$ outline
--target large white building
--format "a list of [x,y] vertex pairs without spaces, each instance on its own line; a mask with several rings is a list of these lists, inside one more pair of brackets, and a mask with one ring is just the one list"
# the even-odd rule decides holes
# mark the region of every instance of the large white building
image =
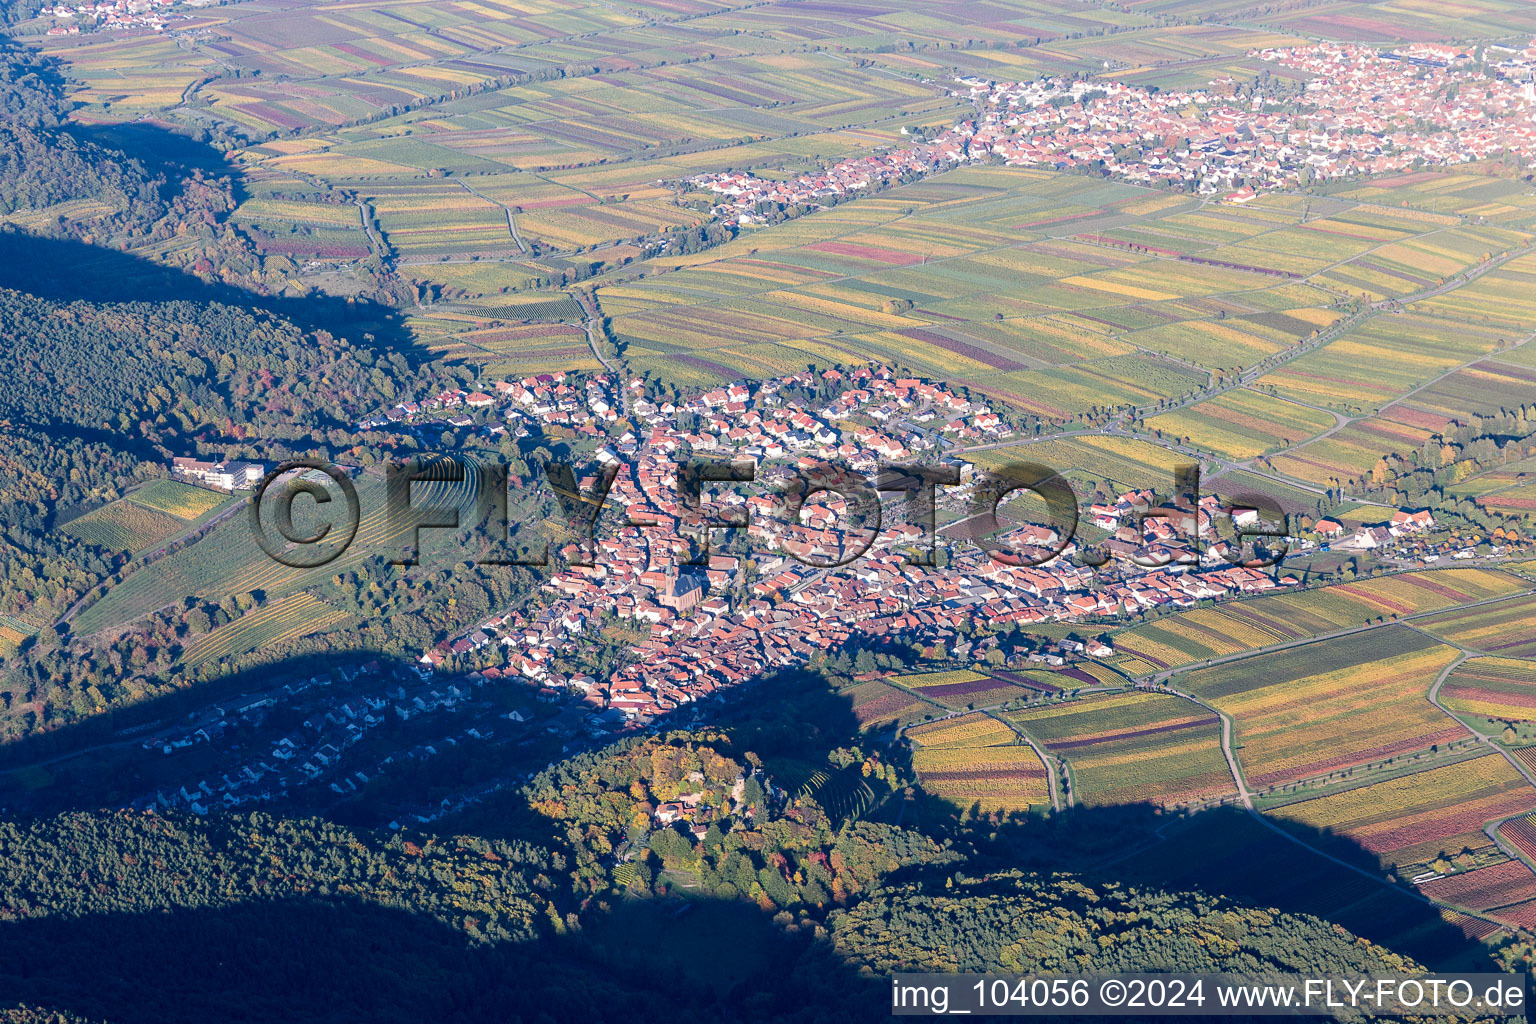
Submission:
[[189,482],[229,491],[253,487],[266,474],[262,463],[238,462],[216,463],[187,458],[173,458],[172,463],[172,473],[174,477]]

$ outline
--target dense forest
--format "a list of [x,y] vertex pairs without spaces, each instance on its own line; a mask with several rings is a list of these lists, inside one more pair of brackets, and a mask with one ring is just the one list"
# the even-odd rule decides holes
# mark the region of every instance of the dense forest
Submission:
[[11,382],[0,398],[0,417],[65,431],[75,428],[106,431],[118,438],[139,440],[152,450],[191,449],[198,440],[235,446],[248,437],[277,442],[302,441],[348,424],[381,381],[406,372],[402,356],[386,359],[323,331],[305,333],[287,321],[247,308],[187,301],[111,304],[59,303],[0,288],[0,372]]
[[[1415,963],[1314,918],[1241,907],[1213,896],[1138,888],[1076,876],[991,869],[956,839],[852,818],[838,824],[811,798],[782,791],[765,759],[740,744],[748,736],[776,745],[783,738],[755,726],[745,730],[678,731],[619,744],[554,766],[534,778],[505,813],[501,837],[368,832],[316,820],[233,813],[205,819],[130,812],[78,812],[0,829],[0,983],[15,1021],[43,1020],[56,1010],[87,1020],[528,1020],[610,1019],[618,1007],[639,1020],[876,1020],[888,1015],[881,977],[892,970],[1415,970]],[[652,813],[684,802],[710,820],[702,836]],[[833,750],[828,763],[849,762],[857,753]]]

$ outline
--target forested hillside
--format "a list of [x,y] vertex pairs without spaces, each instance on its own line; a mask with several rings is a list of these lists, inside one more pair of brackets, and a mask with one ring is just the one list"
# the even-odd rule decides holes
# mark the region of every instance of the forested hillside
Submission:
[[[126,812],[82,812],[0,829],[0,983],[15,1022],[48,1019],[42,1009],[119,1022],[287,1019],[570,1021],[577,1013],[603,1020],[618,1005],[636,1020],[878,1020],[888,1015],[881,976],[893,970],[1413,970],[1414,963],[1314,918],[1246,909],[1214,897],[1136,889],[1059,874],[980,873],[958,848],[909,829],[853,821],[836,828],[813,800],[776,795],[771,775],[749,767],[760,758],[718,733],[677,733],[612,748],[551,769],[529,785],[527,821],[551,825],[549,839],[372,834],[318,821],[239,813],[205,819]],[[692,789],[720,810],[702,840],[632,819],[635,807]],[[697,873],[704,890],[677,889],[684,902],[658,895]],[[734,937],[725,945],[696,931],[723,927]],[[692,993],[684,1006],[666,997],[681,985]]]
[[303,439],[346,425],[391,376],[404,372],[403,361],[390,362],[325,332],[304,333],[291,323],[246,308],[188,301],[113,304],[57,303],[14,291],[0,289],[0,371],[12,382],[0,400],[0,417],[66,431],[72,428],[111,431],[121,442],[140,441],[165,449],[190,448],[196,440],[237,442],[249,436],[275,442]]
[[80,597],[126,564],[125,553],[60,529],[65,523],[164,473],[171,456],[246,457],[264,461],[347,448],[356,440],[348,429],[360,412],[393,395],[414,366],[387,331],[392,315],[366,303],[282,300],[283,276],[268,274],[255,250],[224,219],[235,203],[236,178],[220,161],[203,164],[191,140],[169,135],[142,160],[118,144],[126,133],[95,133],[70,121],[60,71],[50,59],[0,36],[0,376],[8,382],[0,396],[1,465],[6,483],[0,494],[0,614],[15,616],[10,637],[0,638],[0,660],[15,657],[16,635],[36,636],[25,645],[45,654],[52,646],[51,623]]

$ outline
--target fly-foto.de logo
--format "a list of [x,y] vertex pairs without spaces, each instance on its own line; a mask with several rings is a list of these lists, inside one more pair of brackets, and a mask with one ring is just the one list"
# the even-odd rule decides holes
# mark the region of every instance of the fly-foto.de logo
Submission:
[[[968,543],[1008,566],[1038,566],[1064,558],[1095,569],[1118,557],[1144,568],[1196,564],[1213,554],[1250,569],[1277,565],[1287,554],[1287,518],[1272,498],[1262,495],[1200,496],[1200,468],[1193,463],[1176,466],[1168,495],[1140,491],[1115,542],[1078,542],[1082,503],[1068,478],[1044,465],[1020,461],[965,475],[954,465],[890,463],[867,473],[830,461],[803,459],[787,464],[742,460],[681,459],[637,473],[634,467],[609,459],[579,470],[568,462],[548,461],[539,480],[519,481],[504,464],[448,455],[391,462],[384,467],[382,508],[365,508],[349,472],[317,458],[286,461],[265,476],[250,499],[248,520],[256,542],[270,558],[294,569],[327,566],[359,540],[364,520],[380,527],[372,534],[393,544],[388,561],[401,566],[420,562],[423,530],[455,531],[480,539],[466,559],[480,565],[548,566],[552,561],[551,544],[535,525],[509,511],[530,491],[543,491],[566,543],[561,553],[569,566],[596,566],[601,552],[599,538],[613,531],[641,531],[683,565],[705,565],[722,534],[745,536],[746,550],[780,554],[817,569],[847,566],[877,547],[896,547],[909,567],[936,568],[945,544]],[[633,487],[638,475],[649,487]]]

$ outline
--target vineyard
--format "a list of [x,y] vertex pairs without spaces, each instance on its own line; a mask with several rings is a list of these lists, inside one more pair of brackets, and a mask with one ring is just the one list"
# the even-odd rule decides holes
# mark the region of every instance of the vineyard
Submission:
[[979,713],[908,729],[907,736],[914,742],[913,766],[925,791],[964,809],[978,803],[983,811],[1022,811],[1050,806],[1050,784],[1043,766],[1032,748],[1017,741],[1015,733],[1001,722]]
[[230,495],[217,492],[172,480],[157,480],[133,492],[129,497],[134,503],[158,510],[188,521],[193,521],[229,501]]
[[1009,718],[1056,755],[1064,757],[1072,767],[1076,802],[1087,806],[1147,802],[1167,805],[1234,792],[1234,782],[1220,749],[1219,720],[1206,709],[1176,696],[1135,692],[1084,699],[1011,714]]
[[[863,774],[861,765],[851,765],[838,770],[816,769],[795,791],[797,796],[813,798],[835,821],[842,823],[859,818],[875,803],[879,794]],[[881,793],[888,792],[883,784],[879,784]]]
[[1536,809],[1536,791],[1504,758],[1492,753],[1478,758],[1286,806],[1266,813],[1273,818],[1346,836],[1378,856],[1383,863],[1404,865],[1421,864],[1440,856],[1487,846],[1489,841],[1482,829],[1485,822]]
[[270,602],[191,642],[183,653],[182,664],[193,669],[264,647],[273,647],[295,639],[341,627],[353,621],[353,617],[329,606],[307,593],[302,592]]
[[1499,721],[1536,721],[1536,663],[1516,659],[1483,657],[1470,660],[1457,667],[1442,686],[1439,696],[1446,707],[1455,712],[1481,716]]
[[[1473,608],[1451,611],[1422,620],[1419,624],[1421,628],[1456,645],[1509,658],[1536,658],[1536,595]],[[1527,663],[1528,678],[1536,678],[1536,661]]]
[[582,317],[581,306],[568,294],[562,293],[555,297],[536,298],[530,297],[524,300],[510,303],[476,306],[467,310],[470,314],[489,320],[520,321],[579,321]]
[[1032,696],[1031,692],[1004,680],[968,670],[898,676],[892,681],[898,686],[912,689],[923,697],[957,708],[969,705],[991,706],[1012,700]]
[[172,537],[186,529],[186,521],[179,516],[126,499],[119,499],[67,523],[62,529],[85,542],[115,551],[137,552]]
[[16,618],[6,615],[0,615],[0,657],[13,650],[29,637],[33,636],[36,630]]
[[1178,411],[1149,418],[1145,426],[1176,438],[1182,438],[1191,445],[1233,459],[1246,459],[1298,443],[1334,425],[1333,415],[1249,389],[1238,389]]
[[1503,822],[1498,829],[1498,834],[1527,858],[1536,859],[1536,816],[1528,815]]
[[[83,634],[131,620],[192,594],[219,600],[234,592],[263,593],[270,599],[286,596],[354,567],[373,554],[390,553],[405,540],[410,528],[398,523],[392,530],[387,509],[384,481],[378,476],[366,475],[357,480],[361,518],[354,543],[332,563],[317,569],[291,568],[271,559],[261,551],[245,518],[238,516],[220,523],[194,543],[131,572],[103,596],[81,610],[74,622],[75,630]],[[478,484],[474,473],[467,473],[464,484],[433,482],[417,484],[418,502],[425,504],[467,503]],[[448,543],[443,531],[425,531],[424,542]],[[185,529],[185,523],[163,513],[155,513]],[[422,557],[429,556],[425,543]]]
[[871,680],[857,683],[840,691],[840,696],[849,700],[852,712],[861,728],[873,730],[913,721],[932,711],[932,706],[908,693],[879,680]]
[[1289,476],[1323,486],[1334,480],[1364,476],[1386,455],[1416,450],[1430,438],[1475,415],[1523,406],[1536,386],[1536,371],[1485,361],[1461,369],[1402,400],[1394,400],[1375,415],[1350,423],[1330,436],[1272,460],[1274,465]]
[[1514,594],[1526,588],[1525,582],[1502,572],[1474,569],[1455,569],[1384,576],[1312,590],[1278,594],[1227,603],[1217,608],[1189,610],[1123,630],[1113,636],[1118,655],[1110,664],[1133,675],[1187,665],[1199,661],[1356,627],[1380,618],[1414,614]]
[[1432,881],[1421,887],[1420,891],[1436,900],[1480,911],[1504,907],[1536,899],[1536,876],[1529,867],[1517,860],[1509,860],[1498,864]]
[[1180,686],[1232,717],[1240,761],[1251,786],[1262,787],[1349,769],[1468,736],[1466,729],[1424,699],[1430,685],[1459,652],[1404,627],[1394,626],[1314,643],[1264,657],[1260,667],[1251,658],[1181,676]]
[[1300,402],[1355,415],[1373,413],[1435,377],[1499,348],[1508,332],[1498,325],[1471,325],[1453,317],[1432,314],[1414,307],[1414,313],[1371,319],[1340,337],[1256,379],[1253,389]]

